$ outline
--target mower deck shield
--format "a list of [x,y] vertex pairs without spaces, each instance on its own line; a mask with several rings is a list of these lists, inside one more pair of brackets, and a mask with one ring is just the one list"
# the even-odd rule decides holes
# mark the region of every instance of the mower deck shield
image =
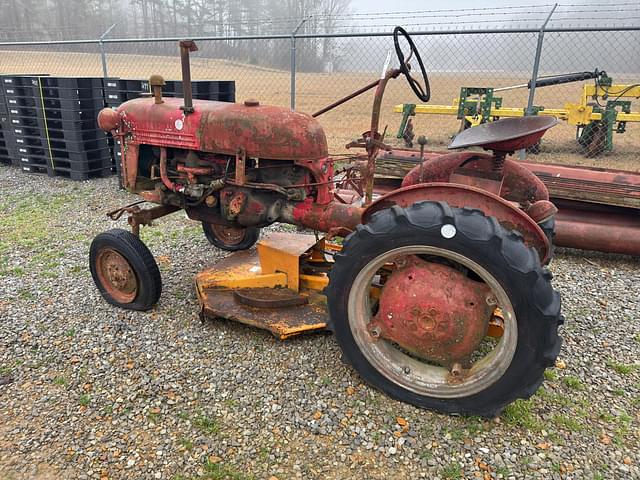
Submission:
[[273,233],[269,237],[259,241],[256,249],[235,252],[195,276],[196,291],[201,308],[201,315],[210,318],[224,318],[267,330],[282,340],[303,333],[325,329],[327,322],[326,297],[319,292],[329,282],[324,273],[309,274],[301,273],[300,268],[301,259],[309,260],[313,258],[315,245],[324,245],[324,238],[319,241],[312,235]]

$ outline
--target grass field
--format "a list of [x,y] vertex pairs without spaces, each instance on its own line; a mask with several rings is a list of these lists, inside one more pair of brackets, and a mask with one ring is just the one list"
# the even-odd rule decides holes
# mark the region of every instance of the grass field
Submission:
[[[288,106],[290,97],[290,75],[288,71],[270,69],[222,60],[203,58],[195,54],[192,59],[192,78],[200,79],[234,80],[236,84],[236,100],[255,98],[266,104]],[[542,154],[528,157],[533,161],[586,165],[640,171],[640,124],[628,124],[626,134],[614,134],[614,151],[594,159],[584,158],[575,139],[575,128],[563,122],[546,134]],[[0,73],[47,73],[53,75],[86,76],[102,76],[100,55],[88,53],[16,51],[0,51]],[[333,73],[302,73],[297,74],[297,109],[310,113],[359,88],[377,77],[378,73],[345,72]],[[325,128],[332,153],[345,152],[344,145],[368,129],[372,95],[368,93],[319,118]],[[450,104],[457,95],[461,86],[503,86],[524,83],[528,80],[526,74],[472,74],[462,73],[430,74],[432,95],[431,104]],[[133,78],[146,78],[155,73],[161,74],[167,79],[180,79],[179,56],[108,54],[108,75]],[[430,148],[437,150],[445,149],[452,135],[458,131],[459,121],[452,116],[435,116],[421,115],[414,120],[416,134],[426,134]],[[384,99],[382,111],[382,125],[388,125],[387,139],[395,137],[401,118],[400,114],[393,113],[393,105],[405,102],[418,103],[403,77],[390,82]],[[534,104],[548,107],[562,107],[566,101],[578,103],[583,83],[575,83],[539,89]],[[525,107],[529,91],[522,89],[503,93],[503,105],[507,107]],[[631,83],[632,78],[617,78],[613,80],[622,83]],[[637,101],[635,110],[640,109]]]

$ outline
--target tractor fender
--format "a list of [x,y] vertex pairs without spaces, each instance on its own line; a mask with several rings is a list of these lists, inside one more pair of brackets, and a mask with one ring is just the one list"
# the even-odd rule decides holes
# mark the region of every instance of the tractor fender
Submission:
[[362,223],[366,224],[376,212],[396,205],[405,208],[417,202],[426,200],[446,202],[450,207],[479,209],[487,216],[494,217],[505,229],[514,230],[521,234],[526,245],[532,247],[538,252],[540,259],[543,264],[548,261],[551,254],[551,246],[549,240],[539,225],[524,212],[506,200],[494,194],[475,187],[456,184],[438,182],[418,184],[400,188],[379,198],[365,209],[362,215]]
[[[423,183],[438,182],[448,182],[451,175],[459,168],[475,171],[491,172],[493,168],[493,156],[486,154],[474,152],[455,152],[424,160],[422,167],[418,164],[407,173],[402,182],[402,187]],[[534,174],[516,161],[509,159],[505,159],[503,169],[504,178],[502,184],[502,194],[506,199],[514,201],[528,201],[532,203],[541,200],[549,200],[548,190],[543,182]]]

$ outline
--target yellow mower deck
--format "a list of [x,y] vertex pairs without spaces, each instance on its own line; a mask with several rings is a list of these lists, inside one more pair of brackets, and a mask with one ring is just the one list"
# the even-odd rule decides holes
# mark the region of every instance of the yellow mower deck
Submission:
[[328,250],[339,250],[338,246],[327,244],[324,239],[317,240],[313,235],[273,233],[268,237],[259,241],[256,249],[236,252],[196,275],[196,290],[203,316],[214,318],[225,318],[268,330],[282,340],[303,333],[325,329],[327,321],[326,298],[321,292],[328,283],[326,272],[328,263],[324,252]]

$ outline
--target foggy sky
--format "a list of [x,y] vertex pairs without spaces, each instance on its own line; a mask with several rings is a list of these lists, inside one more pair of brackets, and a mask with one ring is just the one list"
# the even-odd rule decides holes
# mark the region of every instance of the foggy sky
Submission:
[[[394,0],[391,7],[389,0],[352,0],[352,10],[355,12],[378,12],[401,11],[422,11],[431,9],[435,10],[442,9],[473,8],[483,8],[526,5],[547,5],[555,3],[553,0],[510,0],[506,1],[492,0],[485,0],[481,2],[477,0],[449,0],[445,1],[413,0]],[[585,4],[601,4],[608,3],[615,6],[619,0],[581,0],[576,3]],[[558,2],[561,3],[570,3],[568,2]]]

